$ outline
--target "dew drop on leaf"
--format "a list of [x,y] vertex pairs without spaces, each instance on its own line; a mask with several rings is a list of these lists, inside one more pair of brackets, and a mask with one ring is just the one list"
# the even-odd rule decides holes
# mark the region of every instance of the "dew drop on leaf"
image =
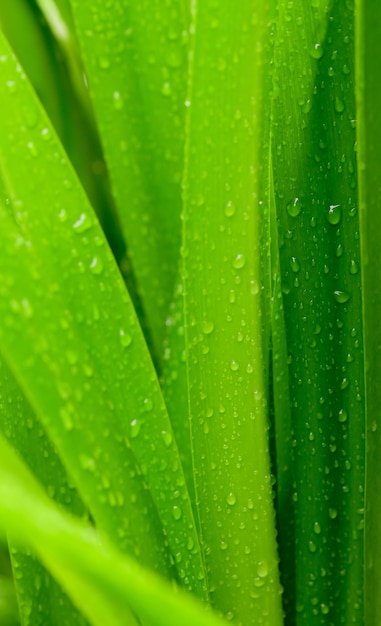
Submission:
[[94,257],[91,262],[90,264],[90,268],[91,272],[95,275],[100,275],[103,271],[103,264],[101,260],[97,257]]
[[334,291],[334,295],[335,299],[338,303],[343,304],[349,301],[352,295],[347,292],[339,290],[335,290],[337,291]]
[[346,422],[348,418],[348,416],[347,412],[343,409],[342,408],[339,412],[339,422],[342,423]]
[[120,338],[120,342],[123,347],[128,347],[130,346],[132,342],[132,338],[131,335],[122,329],[120,329],[119,334]]
[[233,261],[233,263],[232,264],[235,269],[242,269],[245,265],[246,259],[245,261],[245,256],[242,254],[238,254]]
[[340,205],[330,205],[327,214],[327,219],[330,224],[335,225],[339,224],[341,220],[342,214],[342,210]]
[[236,210],[234,205],[232,201],[228,201],[225,208],[225,214],[227,217],[231,217],[235,214]]
[[180,506],[178,505],[173,505],[172,508],[172,514],[173,518],[177,521],[181,519],[182,515],[182,510]]
[[209,321],[204,321],[202,327],[203,331],[205,334],[209,334],[213,332],[214,328],[214,326],[213,322]]
[[229,506],[234,506],[236,502],[236,497],[234,493],[230,492],[226,498],[226,501]]
[[135,419],[130,422],[130,437],[134,439],[138,437],[141,430],[141,423]]
[[300,202],[299,198],[295,198],[290,202],[288,203],[286,209],[288,214],[292,217],[298,217],[301,212],[302,206]]
[[318,43],[315,43],[310,51],[310,56],[315,59],[320,59],[323,55],[324,50],[323,50],[322,46]]

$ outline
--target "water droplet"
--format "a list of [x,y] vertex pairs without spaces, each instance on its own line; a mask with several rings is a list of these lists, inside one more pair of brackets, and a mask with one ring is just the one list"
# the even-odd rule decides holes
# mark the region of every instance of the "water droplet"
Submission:
[[301,212],[302,206],[300,202],[299,198],[294,198],[294,200],[287,204],[287,205],[286,209],[288,214],[292,217],[297,217]]
[[90,268],[91,272],[95,275],[100,275],[103,271],[103,263],[100,258],[94,257],[91,262],[90,264]]
[[122,97],[119,91],[115,91],[113,94],[113,101],[114,109],[116,110],[120,110],[123,108],[124,104],[123,98]]
[[315,533],[316,534],[320,534],[321,532],[321,527],[319,523],[317,522],[315,522],[313,528],[313,529]]
[[204,321],[202,327],[204,333],[206,334],[210,334],[214,330],[214,326],[213,322],[209,321]]
[[123,347],[127,347],[131,345],[132,341],[132,339],[131,335],[122,329],[119,330],[120,342]]
[[225,550],[229,547],[228,546],[227,542],[223,541],[222,540],[220,544],[220,548],[221,550]]
[[67,214],[65,210],[63,209],[62,208],[58,214],[58,217],[59,221],[63,223],[66,222],[67,218]]
[[130,422],[130,437],[134,439],[138,436],[141,430],[141,423],[137,420],[135,419]]
[[245,265],[245,256],[242,254],[238,254],[233,261],[233,263],[232,264],[235,269],[242,269]]
[[328,210],[327,217],[328,222],[333,225],[337,225],[341,220],[342,214],[342,210],[340,205],[330,205]]
[[344,102],[340,97],[336,96],[334,106],[336,112],[339,113],[343,113],[344,109],[345,111],[345,106]]
[[38,151],[34,143],[34,142],[31,141],[27,143],[27,147],[29,151],[30,154],[34,157],[35,157],[38,155]]
[[192,105],[191,104],[190,100],[185,100],[184,105],[187,109],[188,108]]
[[300,271],[300,263],[297,259],[296,257],[291,257],[290,264],[292,271],[296,273]]
[[348,416],[347,412],[343,409],[342,408],[339,412],[339,422],[343,423],[347,421],[348,417]]
[[92,224],[92,221],[88,214],[84,213],[82,213],[77,221],[73,224],[73,228],[79,233],[82,233],[86,231],[91,228]]
[[226,206],[225,209],[225,214],[227,217],[231,217],[235,214],[236,210],[236,209],[232,201],[229,201]]
[[261,579],[266,578],[269,572],[268,565],[266,561],[262,561],[258,563],[257,570],[257,574]]
[[187,549],[190,551],[194,549],[194,541],[192,537],[189,537],[187,543]]
[[320,44],[316,42],[310,51],[310,53],[311,57],[315,59],[319,59],[323,56],[324,50]]
[[329,606],[323,603],[320,606],[321,613],[324,615],[327,615],[329,612]]
[[180,506],[178,505],[173,505],[172,508],[172,514],[173,518],[177,521],[181,519],[182,515],[182,510]]
[[236,501],[236,497],[234,493],[230,492],[226,498],[226,501],[229,506],[231,506],[235,505]]
[[151,411],[153,407],[153,403],[151,398],[145,398],[143,402],[143,407],[145,412],[149,412]]
[[354,260],[352,259],[350,263],[350,265],[349,270],[350,274],[355,275],[359,272],[359,267],[358,263]]
[[343,304],[349,301],[352,295],[347,292],[339,290],[335,290],[337,291],[334,291],[334,295],[335,299],[338,303]]
[[308,548],[311,553],[315,553],[317,549],[316,545],[313,541],[309,541],[308,544]]
[[171,432],[163,431],[162,430],[162,434],[164,441],[165,446],[169,448],[172,445],[173,441],[173,437]]
[[344,250],[343,247],[343,246],[341,243],[337,245],[336,251],[336,255],[339,259],[343,254]]
[[239,368],[239,364],[234,360],[233,360],[230,365],[230,369],[233,371],[237,371]]

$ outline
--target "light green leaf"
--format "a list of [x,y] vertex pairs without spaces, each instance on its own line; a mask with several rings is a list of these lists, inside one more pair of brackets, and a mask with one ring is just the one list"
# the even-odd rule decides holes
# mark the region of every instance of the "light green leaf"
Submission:
[[[119,545],[155,568],[168,572],[168,558],[162,526],[166,534],[170,549],[178,564],[179,575],[188,587],[203,595],[203,567],[189,499],[178,453],[156,375],[130,300],[99,226],[64,154],[26,81],[2,39],[0,46],[0,91],[4,115],[0,118],[0,133],[3,138],[0,162],[9,192],[7,209],[0,207],[2,218],[1,241],[4,261],[0,267],[1,287],[0,346],[5,359],[55,445],[99,528]],[[33,124],[25,124],[25,107],[34,114]]]
[[189,100],[188,132],[184,184],[184,254],[186,341],[195,483],[201,530],[213,605],[238,624],[282,624],[282,618],[268,445],[267,384],[268,337],[265,331],[268,294],[263,295],[263,282],[267,280],[268,242],[263,236],[268,227],[268,210],[261,197],[263,176],[267,181],[267,171],[262,171],[263,150],[268,155],[268,140],[265,136],[264,112],[266,104],[264,92],[268,5],[241,1],[239,11],[232,12],[229,4],[207,1],[194,3],[195,38],[192,48],[193,62]]
[[[68,485],[67,476],[57,454],[5,364],[0,360],[1,429],[4,435],[13,445],[35,475],[44,485],[51,497],[77,515],[84,515],[84,508],[72,486]],[[39,561],[31,555],[17,549],[10,539],[10,550],[22,625],[44,626],[52,620],[56,626],[84,624],[83,620],[61,589],[49,575]]]
[[160,0],[145,0],[138,2],[112,2],[106,6],[101,0],[82,1],[71,0],[72,7],[99,129],[110,174],[113,191],[143,305],[154,341],[156,356],[160,362],[165,329],[165,321],[174,290],[178,267],[180,244],[180,216],[181,206],[180,183],[183,166],[184,132],[184,103],[186,95],[186,38],[184,6],[175,0],[171,0],[164,5]]

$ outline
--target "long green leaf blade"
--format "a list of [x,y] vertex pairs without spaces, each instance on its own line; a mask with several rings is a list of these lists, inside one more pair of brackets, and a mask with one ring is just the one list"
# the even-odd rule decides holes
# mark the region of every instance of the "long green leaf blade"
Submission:
[[[273,156],[277,209],[280,221],[282,284],[290,367],[289,378],[294,437],[295,485],[293,500],[295,525],[296,606],[288,614],[289,623],[310,626],[328,621],[335,624],[362,623],[362,595],[363,583],[362,546],[364,462],[364,403],[359,242],[357,208],[355,135],[353,7],[348,3],[322,1],[309,4],[301,0],[292,4],[279,2],[276,66],[277,87],[274,101]],[[282,555],[287,568],[288,555]]]
[[[189,499],[178,453],[156,375],[130,300],[91,208],[22,73],[18,70],[5,42],[1,40],[0,89],[4,114],[0,120],[0,132],[3,138],[1,162],[9,192],[8,207],[3,208],[2,246],[4,262],[1,267],[1,351],[57,447],[81,494],[100,527],[120,545],[138,555],[146,562],[165,571],[164,537],[155,509],[156,505],[183,583],[203,596],[203,567]],[[25,126],[23,114],[26,107],[35,111],[35,124]],[[102,328],[102,337],[97,338],[98,328]]]
[[380,413],[381,399],[381,362],[380,357],[381,335],[380,319],[381,303],[381,287],[378,270],[381,266],[381,250],[380,246],[381,220],[380,204],[381,196],[380,162],[381,158],[381,129],[379,115],[381,108],[381,91],[379,79],[379,61],[381,53],[381,6],[373,0],[359,0],[356,4],[356,67],[358,118],[358,160],[362,273],[365,367],[367,418],[366,453],[367,470],[366,476],[365,549],[365,625],[378,624],[381,620],[381,600],[379,591],[381,583],[380,499],[381,489],[380,455],[381,445]]
[[106,7],[101,0],[88,2],[72,0],[72,7],[98,123],[121,221],[156,350],[156,355],[160,361],[165,330],[165,321],[174,290],[178,267],[180,247],[180,217],[181,205],[180,182],[183,165],[184,123],[184,104],[186,89],[186,75],[185,18],[182,3],[171,0],[164,5],[159,1],[146,0],[131,3],[114,1]]
[[264,83],[265,38],[267,34],[268,5],[260,2],[255,9],[250,1],[241,2],[239,11],[232,13],[228,3],[194,2],[195,33],[191,81],[185,178],[184,245],[185,307],[187,358],[195,480],[200,523],[208,570],[209,584],[213,604],[237,624],[282,624],[282,615],[278,575],[267,434],[267,357],[263,314],[265,304],[262,292],[267,256],[262,250],[269,243],[261,238],[265,218],[260,196],[261,152],[265,146],[263,89]]

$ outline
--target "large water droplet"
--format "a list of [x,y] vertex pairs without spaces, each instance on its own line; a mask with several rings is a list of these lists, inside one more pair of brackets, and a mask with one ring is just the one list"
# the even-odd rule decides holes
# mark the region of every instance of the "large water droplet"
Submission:
[[226,498],[226,501],[229,506],[233,506],[236,502],[236,497],[234,493],[230,492]]
[[123,347],[127,347],[131,345],[132,341],[132,339],[131,335],[122,329],[120,329],[119,334],[120,338],[120,342]]
[[73,224],[73,228],[79,233],[82,233],[86,231],[91,228],[92,224],[92,221],[88,214],[84,213],[82,213],[77,221]]
[[232,201],[228,201],[225,208],[225,214],[227,217],[231,217],[235,214],[236,210],[236,209]]
[[338,303],[343,304],[349,301],[352,295],[347,292],[339,290],[335,290],[337,291],[334,291],[334,295],[335,299]]
[[211,334],[214,329],[214,325],[212,321],[204,321],[202,327],[204,334]]
[[328,222],[333,225],[337,225],[341,220],[342,214],[342,210],[340,205],[330,205],[328,210],[327,217]]
[[344,408],[339,411],[339,422],[343,423],[347,421],[348,417],[348,415]]
[[312,58],[316,59],[320,59],[323,55],[324,51],[320,44],[319,43],[315,43],[310,51],[310,54]]
[[130,422],[130,437],[134,439],[134,438],[138,437],[139,434],[141,430],[141,423],[137,420],[135,419]]
[[95,275],[100,275],[103,271],[103,264],[102,260],[97,257],[94,257],[91,262],[90,264],[90,268],[91,272]]
[[178,505],[173,505],[172,508],[172,514],[173,518],[177,521],[181,519],[182,515],[182,510],[180,506]]
[[300,202],[299,198],[293,198],[295,199],[288,203],[286,209],[288,214],[292,217],[297,217],[301,212],[302,206]]
[[257,574],[261,579],[266,578],[269,572],[268,565],[266,561],[262,561],[258,563],[257,570]]
[[235,269],[242,269],[245,265],[245,258],[244,254],[238,254],[233,261],[233,263],[232,264]]

